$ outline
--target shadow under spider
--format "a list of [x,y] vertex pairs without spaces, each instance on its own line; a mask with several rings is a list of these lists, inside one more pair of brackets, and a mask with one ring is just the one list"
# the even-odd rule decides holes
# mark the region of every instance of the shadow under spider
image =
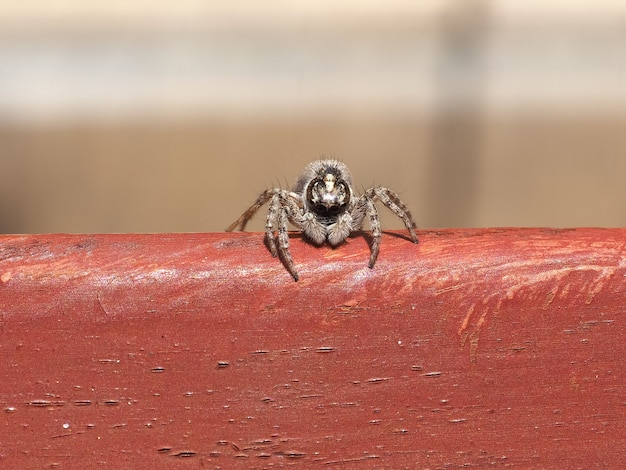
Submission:
[[[332,249],[340,248],[345,243],[343,242],[338,245],[333,246],[328,243],[327,242],[321,245],[317,245],[311,242],[302,232],[294,231],[290,231],[288,234],[289,239],[300,239],[312,246],[317,247],[326,246]],[[354,231],[347,238],[354,239],[360,237],[364,238],[369,246],[371,247],[373,242],[373,237],[370,231]],[[382,234],[392,237],[399,238],[413,243],[413,240],[410,236],[403,233],[396,232],[382,231]],[[263,242],[269,252],[269,245],[266,237],[264,237]]]
[[[370,231],[357,231],[350,234],[348,238],[353,238],[362,237],[366,240],[369,246],[371,247],[374,238]],[[398,238],[414,243],[410,235],[407,235],[403,233],[384,231],[383,229],[382,234],[392,237]]]
[[[308,240],[306,236],[304,236],[302,232],[293,231],[288,233],[289,240],[298,238],[303,240],[309,244],[316,247],[327,246],[334,250],[342,246],[345,242],[340,243],[339,245],[333,246],[328,243],[325,243],[321,245],[317,245]],[[365,231],[355,231],[347,237],[353,239],[361,236],[365,240],[371,250],[374,237],[372,236],[371,232]],[[280,250],[277,250],[277,257],[286,270],[294,277],[297,282],[298,276],[291,271],[284,255]],[[408,241],[413,242],[412,238],[401,233],[382,231],[383,234]],[[269,244],[267,240],[267,236],[264,236],[263,242],[267,250],[271,252],[269,248]]]

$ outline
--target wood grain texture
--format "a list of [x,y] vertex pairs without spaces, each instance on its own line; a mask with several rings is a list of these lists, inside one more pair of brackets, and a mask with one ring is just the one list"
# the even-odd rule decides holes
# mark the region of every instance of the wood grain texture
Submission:
[[0,236],[0,465],[9,468],[156,468],[160,467],[263,468],[294,465],[357,468],[457,468],[461,467],[566,468],[622,467],[626,453],[626,382],[624,375],[626,320],[626,229],[495,229],[420,231],[420,245],[411,244],[399,231],[384,234],[377,267],[368,270],[368,240],[358,235],[336,249],[311,247],[294,234],[291,249],[302,278],[297,284],[262,244],[262,234],[46,235]]

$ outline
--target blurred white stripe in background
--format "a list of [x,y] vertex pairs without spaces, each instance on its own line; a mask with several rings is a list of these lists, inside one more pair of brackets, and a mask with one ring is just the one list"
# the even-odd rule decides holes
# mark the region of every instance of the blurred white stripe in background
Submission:
[[[556,1],[474,0],[470,2],[479,18],[466,19],[468,0],[413,1],[250,1],[212,2],[185,0],[165,1],[102,2],[25,0],[0,4],[0,122],[21,122],[89,119],[270,118],[367,113],[428,115],[455,98],[467,72],[468,93],[479,93],[477,105],[485,112],[533,111],[626,111],[626,2],[601,0],[590,2]],[[451,47],[446,35],[462,31],[467,20],[469,30],[460,35],[462,42]],[[463,40],[471,36],[471,51],[464,51]],[[458,10],[464,11],[457,22],[453,19]]]

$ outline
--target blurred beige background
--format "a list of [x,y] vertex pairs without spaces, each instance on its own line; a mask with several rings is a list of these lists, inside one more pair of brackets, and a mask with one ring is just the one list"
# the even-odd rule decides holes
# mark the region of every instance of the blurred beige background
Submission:
[[[0,233],[220,231],[230,224],[266,187],[291,185],[304,164],[323,155],[335,155],[350,166],[358,190],[381,183],[395,189],[407,203],[421,228],[472,226],[626,226],[626,3],[602,0],[596,2],[489,0],[291,2],[286,0],[215,2],[181,0],[174,2],[140,0],[99,2],[25,0],[0,4]],[[402,224],[386,213],[383,221],[387,228],[402,228]],[[261,229],[264,211],[249,228]]]

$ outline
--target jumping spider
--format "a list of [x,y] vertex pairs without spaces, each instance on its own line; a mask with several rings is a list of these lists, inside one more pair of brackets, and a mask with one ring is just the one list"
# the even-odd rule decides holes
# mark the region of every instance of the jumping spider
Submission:
[[292,191],[278,188],[267,189],[257,198],[256,202],[228,227],[226,231],[243,230],[254,213],[269,201],[269,208],[266,221],[266,238],[269,249],[273,257],[280,256],[286,268],[297,282],[299,276],[289,250],[288,221],[298,228],[311,243],[321,245],[327,242],[333,247],[342,243],[352,232],[360,230],[367,215],[371,227],[372,241],[369,267],[373,268],[378,255],[381,236],[381,228],[377,210],[373,202],[379,200],[403,221],[414,243],[419,243],[415,231],[415,224],[408,209],[395,192],[386,187],[373,187],[368,189],[359,197],[354,192],[351,175],[346,165],[338,160],[318,160],[307,165],[298,179]]

